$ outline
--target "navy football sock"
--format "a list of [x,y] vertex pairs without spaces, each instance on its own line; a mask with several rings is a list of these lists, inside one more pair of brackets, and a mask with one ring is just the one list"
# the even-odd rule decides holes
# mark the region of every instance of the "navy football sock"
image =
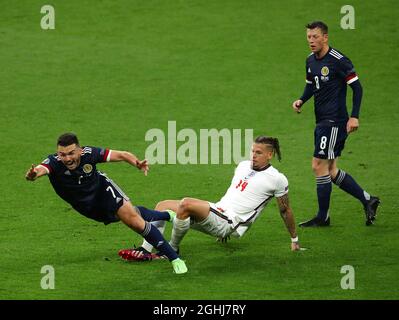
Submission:
[[363,205],[366,205],[368,200],[370,200],[370,195],[359,186],[353,178],[342,170],[338,170],[338,172],[336,176],[332,181],[343,190],[345,191],[362,202]]
[[145,227],[143,231],[141,234],[147,242],[148,242],[152,245],[159,251],[163,254],[167,256],[170,261],[177,259],[179,257],[177,254],[169,244],[164,238],[163,236],[157,228],[151,225],[151,223],[145,222]]
[[144,207],[140,206],[136,206],[140,214],[144,220],[149,222],[153,221],[157,221],[162,220],[169,221],[170,217],[169,213],[166,211],[160,211],[148,209]]
[[317,216],[319,218],[323,221],[326,221],[328,217],[328,209],[329,209],[331,190],[332,192],[331,177],[328,175],[324,176],[316,177],[317,189],[317,195],[319,207],[319,210]]

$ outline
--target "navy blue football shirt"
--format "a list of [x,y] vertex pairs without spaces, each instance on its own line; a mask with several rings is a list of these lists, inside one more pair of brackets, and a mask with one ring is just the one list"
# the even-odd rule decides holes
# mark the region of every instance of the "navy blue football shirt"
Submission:
[[79,166],[73,170],[69,170],[62,162],[60,158],[55,154],[50,155],[40,164],[48,170],[48,177],[56,193],[64,200],[69,203],[74,207],[86,207],[90,206],[95,198],[100,185],[99,176],[96,165],[98,163],[109,161],[110,150],[101,148],[87,146],[82,148],[81,158]]
[[306,83],[311,84],[313,90],[315,109],[316,123],[324,122],[337,123],[347,122],[349,118],[347,110],[346,102],[347,86],[358,79],[352,62],[340,52],[330,47],[326,55],[319,59],[313,53],[306,59]]

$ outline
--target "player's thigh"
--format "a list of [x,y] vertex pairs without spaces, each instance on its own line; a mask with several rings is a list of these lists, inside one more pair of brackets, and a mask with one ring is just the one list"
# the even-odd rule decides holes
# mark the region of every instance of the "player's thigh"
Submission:
[[164,201],[160,201],[156,206],[155,209],[159,211],[172,210],[176,212],[177,212],[179,206],[180,200],[162,200]]
[[201,221],[207,218],[209,214],[210,209],[209,202],[203,200],[192,198],[184,198],[180,201],[178,209],[177,214],[178,217],[184,219],[190,217],[191,217],[196,221]]
[[223,238],[230,235],[233,231],[232,224],[228,220],[221,217],[210,211],[209,214],[206,218],[201,221],[193,222],[190,227],[193,229],[218,238]]

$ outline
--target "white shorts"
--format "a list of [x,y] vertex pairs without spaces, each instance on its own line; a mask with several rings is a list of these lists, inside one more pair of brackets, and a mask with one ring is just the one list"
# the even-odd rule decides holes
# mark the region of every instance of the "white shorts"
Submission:
[[190,228],[210,235],[215,237],[222,238],[229,236],[233,236],[240,237],[235,231],[232,220],[218,209],[214,203],[209,202],[210,207],[210,211],[208,217],[204,220],[200,222],[196,222],[191,220]]

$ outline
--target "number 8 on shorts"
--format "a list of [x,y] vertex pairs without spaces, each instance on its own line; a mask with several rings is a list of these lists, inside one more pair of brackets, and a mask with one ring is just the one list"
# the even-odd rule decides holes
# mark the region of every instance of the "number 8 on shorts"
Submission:
[[343,149],[344,149],[345,141],[348,136],[346,130],[346,124],[337,126],[325,125],[317,125],[314,132],[314,139],[315,144],[314,157],[322,159],[334,159],[340,156]]

